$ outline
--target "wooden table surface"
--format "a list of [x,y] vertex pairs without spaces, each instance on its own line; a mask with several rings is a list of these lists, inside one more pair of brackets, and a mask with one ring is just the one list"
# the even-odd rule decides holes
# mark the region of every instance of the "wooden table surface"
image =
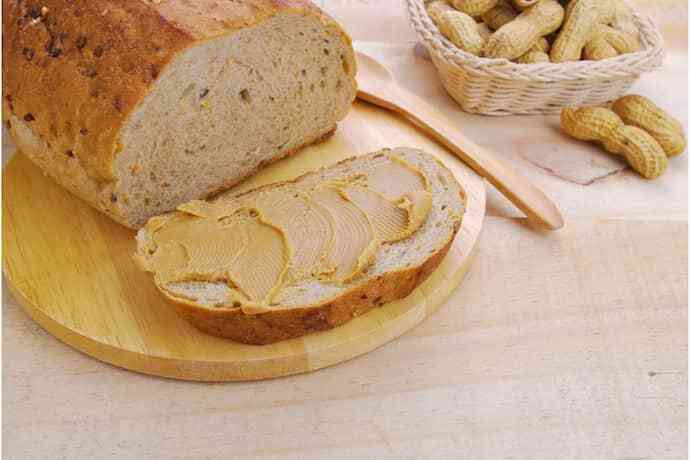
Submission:
[[[23,313],[16,301],[3,290],[3,452],[8,459],[154,458],[341,459],[359,458],[586,459],[687,459],[687,365],[688,256],[687,154],[673,160],[665,177],[653,182],[644,181],[596,148],[569,141],[558,132],[555,117],[488,118],[463,114],[443,92],[430,64],[413,53],[415,39],[398,0],[323,0],[319,3],[349,30],[360,47],[385,60],[394,69],[408,68],[400,82],[432,101],[476,141],[490,147],[543,188],[559,203],[568,223],[562,232],[539,235],[526,227],[516,211],[497,192],[489,190],[487,214],[477,259],[463,284],[437,313],[410,333],[368,355],[315,373],[254,383],[200,384],[154,378],[111,367],[77,352],[45,333]],[[679,0],[637,0],[662,25],[670,53],[661,70],[643,77],[635,90],[653,97],[687,124],[687,3]],[[5,162],[15,150],[5,137],[2,150]]]

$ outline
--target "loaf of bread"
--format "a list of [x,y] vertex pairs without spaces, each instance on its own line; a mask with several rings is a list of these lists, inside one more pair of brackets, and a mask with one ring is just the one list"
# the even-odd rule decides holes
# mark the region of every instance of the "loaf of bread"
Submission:
[[151,217],[173,209],[181,203],[208,196],[239,181],[271,162],[327,137],[348,111],[356,92],[354,55],[348,35],[332,20],[306,0],[3,0],[3,117],[18,148],[59,183],[126,226],[138,228]]
[[153,218],[138,232],[135,258],[143,269],[152,273],[156,285],[186,319],[205,332],[250,344],[264,344],[336,327],[373,308],[409,295],[441,262],[459,229],[464,209],[464,193],[451,172],[432,156],[413,149],[399,148],[356,157],[305,175],[293,181],[269,185],[241,194],[227,192],[208,201],[194,201],[181,205],[177,211]]

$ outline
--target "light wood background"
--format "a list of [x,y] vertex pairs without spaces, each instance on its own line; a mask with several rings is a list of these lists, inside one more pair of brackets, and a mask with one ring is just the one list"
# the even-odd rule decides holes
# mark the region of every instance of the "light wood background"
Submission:
[[[474,140],[492,148],[557,200],[569,224],[557,234],[534,234],[517,218],[517,212],[494,191],[489,191],[487,215],[477,258],[463,284],[434,316],[404,337],[366,356],[316,373],[256,383],[196,384],[146,377],[102,364],[63,345],[35,325],[6,293],[3,302],[3,449],[6,458],[109,458],[382,459],[681,459],[687,458],[687,230],[687,154],[672,161],[667,175],[655,182],[644,182],[597,149],[564,139],[554,127],[554,118],[491,119],[462,114],[445,95],[427,62],[420,59],[399,78],[422,96],[434,102]],[[396,0],[325,0],[321,3],[359,40],[384,42],[363,44],[394,67],[411,62],[414,39]],[[658,100],[687,124],[687,3],[679,0],[639,1],[661,22],[670,52],[662,70],[641,80],[637,90]],[[412,137],[402,129],[394,139],[382,137],[380,142],[403,146]],[[11,156],[12,147],[4,144],[3,153]]]

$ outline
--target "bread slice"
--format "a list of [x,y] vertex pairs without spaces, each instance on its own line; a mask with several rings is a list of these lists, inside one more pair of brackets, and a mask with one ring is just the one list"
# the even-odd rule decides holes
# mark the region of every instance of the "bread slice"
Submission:
[[301,0],[174,0],[158,1],[72,0],[18,1],[3,2],[3,117],[18,148],[56,181],[124,225],[138,229],[148,218],[174,209],[183,202],[204,197],[232,185],[256,172],[264,165],[328,137],[348,111],[356,92],[354,54],[349,37],[334,21],[309,2]]
[[[298,279],[285,286],[267,307],[258,308],[238,302],[234,290],[224,281],[165,281],[154,269],[154,281],[161,292],[176,305],[180,314],[201,330],[211,334],[251,344],[265,344],[335,327],[373,308],[406,296],[432,273],[446,254],[460,226],[464,210],[465,196],[462,188],[448,169],[434,157],[415,149],[399,148],[392,150],[384,150],[348,159],[329,167],[308,174],[289,182],[273,184],[240,194],[230,191],[213,199],[211,204],[251,203],[267,191],[305,189],[312,190],[322,184],[329,184],[368,172],[399,159],[417,169],[426,177],[427,188],[431,195],[431,206],[425,221],[408,237],[379,245],[370,265],[352,279],[342,283],[316,277]],[[152,219],[137,235],[138,244],[136,258],[144,268],[150,270],[157,250],[152,234],[165,226],[169,220],[185,217],[183,212],[177,211],[168,215]]]

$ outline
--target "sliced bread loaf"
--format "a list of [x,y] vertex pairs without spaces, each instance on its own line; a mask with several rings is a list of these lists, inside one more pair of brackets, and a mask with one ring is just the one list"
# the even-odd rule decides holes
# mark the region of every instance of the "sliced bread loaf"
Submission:
[[356,94],[354,55],[348,35],[331,19],[306,0],[127,0],[3,0],[3,115],[16,145],[25,154],[62,185],[123,224],[137,229],[151,217],[173,209],[182,202],[204,197],[248,177],[262,166],[327,137],[347,112]]
[[186,319],[203,331],[246,343],[264,344],[336,327],[373,308],[409,295],[441,262],[459,229],[464,209],[464,193],[451,172],[432,156],[414,149],[398,148],[355,157],[288,182],[272,184],[239,195],[230,191],[204,202],[191,202],[179,207],[178,211],[151,219],[139,232],[136,259],[144,269],[153,273],[156,285]]

